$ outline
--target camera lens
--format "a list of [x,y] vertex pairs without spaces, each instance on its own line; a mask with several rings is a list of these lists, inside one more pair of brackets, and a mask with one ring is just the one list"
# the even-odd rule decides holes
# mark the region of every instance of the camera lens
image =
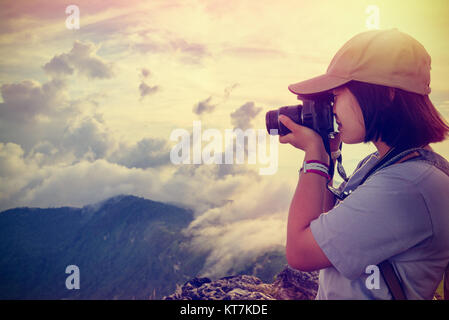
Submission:
[[271,134],[270,130],[278,130],[279,133],[279,125],[278,118],[279,110],[271,110],[266,113],[266,125],[268,133]]
[[267,130],[269,134],[274,134],[269,130],[273,129],[277,130],[278,134],[282,136],[292,132],[280,122],[278,118],[280,114],[286,115],[293,120],[296,124],[302,124],[301,115],[302,105],[297,105],[295,106],[285,106],[275,110],[268,111],[266,114],[266,124]]

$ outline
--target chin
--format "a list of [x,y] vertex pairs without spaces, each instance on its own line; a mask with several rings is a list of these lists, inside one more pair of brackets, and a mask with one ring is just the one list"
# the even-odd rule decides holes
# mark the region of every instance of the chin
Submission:
[[364,140],[363,138],[345,135],[344,133],[340,133],[341,135],[341,139],[343,143],[348,144],[356,144],[364,142]]

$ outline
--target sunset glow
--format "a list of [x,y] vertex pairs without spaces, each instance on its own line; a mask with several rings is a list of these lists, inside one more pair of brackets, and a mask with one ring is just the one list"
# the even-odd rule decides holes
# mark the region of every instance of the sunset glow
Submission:
[[[204,129],[211,128],[224,132],[243,124],[249,128],[265,130],[265,113],[280,106],[297,104],[297,98],[287,90],[288,85],[324,73],[332,57],[342,45],[354,35],[367,30],[367,6],[372,5],[379,7],[379,28],[395,27],[420,41],[432,57],[431,100],[445,119],[449,120],[449,5],[446,0],[416,1],[366,1],[352,0],[326,1],[216,0],[86,1],[2,1],[0,5],[0,180],[0,210],[21,206],[82,206],[118,194],[132,194],[159,201],[178,203],[195,209],[196,219],[191,231],[198,237],[199,248],[215,239],[216,250],[209,263],[222,263],[224,255],[245,238],[248,244],[247,250],[260,250],[285,242],[285,226],[288,209],[304,154],[288,145],[279,145],[279,168],[274,175],[258,175],[260,164],[206,165],[174,165],[169,161],[170,150],[175,144],[169,136],[176,129],[192,130],[194,121],[200,121]],[[375,150],[374,145],[343,145],[343,157],[346,170],[349,174],[362,158]],[[80,12],[80,29],[68,29],[66,7],[76,5]],[[449,160],[449,140],[431,147]]]

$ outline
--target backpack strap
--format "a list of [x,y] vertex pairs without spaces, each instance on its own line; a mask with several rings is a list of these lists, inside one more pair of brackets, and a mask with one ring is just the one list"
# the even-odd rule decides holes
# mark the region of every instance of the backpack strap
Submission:
[[449,300],[449,264],[446,268],[444,276],[444,300]]
[[[387,259],[378,265],[381,273],[394,300],[407,300],[406,296],[400,281],[391,263]],[[364,178],[361,183],[361,184],[372,174],[378,170],[387,166],[397,163],[403,162],[417,158],[419,159],[421,155],[417,150],[424,150],[420,148],[415,148],[407,150],[393,150],[390,155],[387,154],[382,161],[375,166]],[[444,279],[444,299],[449,301],[449,264],[445,270]],[[399,158],[398,162],[395,160]],[[438,165],[437,168],[442,169],[438,167]]]
[[378,265],[382,276],[384,279],[391,294],[392,294],[393,300],[407,300],[406,296],[399,279],[395,272],[393,267],[391,263],[387,260],[385,260]]
[[[379,161],[363,178],[360,183],[360,185],[364,183],[370,176],[379,170],[393,164],[402,162],[419,157],[421,155],[416,151],[422,148],[414,148],[410,149],[402,148],[392,148]],[[406,296],[400,281],[391,263],[387,259],[386,261],[381,262],[378,266],[386,284],[394,300],[407,300]]]
[[[388,288],[390,293],[392,294],[393,300],[407,300],[404,290],[398,277],[391,263],[387,260],[381,262],[378,266]],[[400,163],[420,156],[418,152],[415,151],[410,153],[395,163]]]

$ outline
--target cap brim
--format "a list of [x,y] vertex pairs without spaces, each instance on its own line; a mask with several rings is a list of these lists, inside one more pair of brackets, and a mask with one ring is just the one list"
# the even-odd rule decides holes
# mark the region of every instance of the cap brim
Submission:
[[342,85],[352,80],[350,79],[342,78],[327,74],[321,75],[304,81],[289,85],[288,88],[292,93],[299,95],[305,95],[321,93],[333,89]]

